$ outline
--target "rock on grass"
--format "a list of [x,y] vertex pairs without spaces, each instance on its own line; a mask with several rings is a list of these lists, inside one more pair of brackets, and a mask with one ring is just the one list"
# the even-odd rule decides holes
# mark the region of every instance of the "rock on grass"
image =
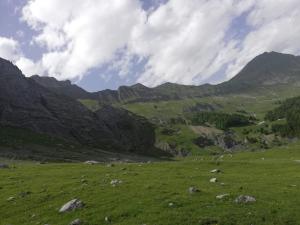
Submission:
[[84,207],[84,203],[81,201],[77,199],[74,199],[68,202],[64,205],[63,205],[59,211],[60,213],[72,211],[76,210],[76,209]]
[[216,199],[220,200],[228,198],[228,197],[231,195],[227,193],[225,194],[221,194],[216,196]]
[[220,173],[222,171],[219,169],[214,169],[209,172],[211,173]]
[[241,204],[253,203],[257,201],[256,200],[254,197],[246,195],[242,195],[238,196],[235,200],[236,203]]
[[217,178],[211,178],[210,181],[210,183],[214,183],[218,182]]
[[70,225],[81,225],[82,223],[83,222],[79,219],[76,219],[69,224]]
[[188,192],[191,194],[197,193],[201,191],[195,187],[189,187]]

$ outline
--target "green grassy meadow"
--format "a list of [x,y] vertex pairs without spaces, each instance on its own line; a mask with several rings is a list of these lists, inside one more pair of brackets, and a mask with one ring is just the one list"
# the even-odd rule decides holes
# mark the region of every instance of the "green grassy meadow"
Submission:
[[[110,224],[121,225],[210,225],[295,225],[300,224],[300,172],[300,163],[295,160],[300,160],[300,143],[295,143],[287,146],[265,151],[249,152],[242,152],[222,157],[210,156],[195,156],[175,160],[171,162],[135,163],[129,164],[117,163],[112,168],[104,164],[94,165],[88,165],[80,163],[38,164],[34,162],[5,161],[11,165],[11,169],[0,169],[0,225],[33,225],[38,224],[61,225],[68,224],[77,218],[81,219],[85,224],[94,225]],[[58,211],[62,205],[76,197],[85,203],[85,207],[69,213],[59,213]],[[238,195],[250,195],[255,197],[257,202],[249,204],[238,204],[233,201]],[[231,195],[228,199],[217,200],[215,196],[227,193]],[[190,194],[187,190],[192,186],[198,188],[201,192]],[[109,183],[116,178],[123,182],[114,187]],[[222,173],[213,174],[209,171],[216,168],[221,169]],[[218,178],[219,182],[215,183],[208,182],[213,177]],[[105,217],[109,217],[109,222],[105,222]],[[15,197],[10,201],[6,200],[10,197]]]

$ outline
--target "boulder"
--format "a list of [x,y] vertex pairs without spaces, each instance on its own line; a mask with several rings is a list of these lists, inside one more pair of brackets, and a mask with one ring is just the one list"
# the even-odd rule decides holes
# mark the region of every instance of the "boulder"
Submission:
[[191,194],[193,194],[199,192],[201,191],[195,187],[189,187],[188,192]]
[[226,193],[227,194],[221,194],[216,196],[216,199],[221,200],[229,197],[230,195]]
[[209,172],[213,173],[220,173],[222,171],[219,169],[214,169]]
[[76,219],[69,224],[71,225],[81,225],[82,223],[80,219]]
[[15,197],[10,197],[6,200],[8,201],[12,201],[15,200]]
[[210,181],[211,183],[215,183],[218,182],[217,178],[211,178]]
[[114,179],[116,180],[113,180],[109,183],[113,186],[117,186],[117,185],[122,183],[122,181],[120,180]]
[[173,201],[172,203],[171,201],[168,205],[169,207],[173,207],[174,205]]
[[62,212],[67,212],[76,210],[76,209],[84,207],[84,203],[81,200],[75,199],[72,200],[63,205],[59,211],[59,212],[64,213]]
[[92,165],[97,164],[101,163],[100,162],[92,160],[88,161],[85,161],[84,164]]
[[241,204],[253,203],[257,201],[256,200],[254,197],[246,195],[242,195],[238,196],[235,200],[236,203]]

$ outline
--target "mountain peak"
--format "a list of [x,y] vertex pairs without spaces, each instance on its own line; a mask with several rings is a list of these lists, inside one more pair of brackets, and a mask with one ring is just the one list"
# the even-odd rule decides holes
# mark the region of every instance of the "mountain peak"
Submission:
[[256,57],[247,64],[235,77],[230,80],[236,85],[236,83],[241,83],[251,85],[276,84],[292,82],[292,80],[300,79],[299,75],[300,69],[300,58],[293,55],[280,53],[272,51],[273,52],[266,52]]
[[11,75],[18,76],[16,75],[21,76],[19,75],[23,76],[22,73],[22,71],[10,61],[7,60],[0,57],[0,74],[3,75]]
[[63,94],[75,99],[93,98],[92,94],[84,90],[78,86],[74,84],[72,84],[70,80],[60,81],[53,77],[48,77],[35,75],[30,77],[30,79],[34,80],[35,82],[44,87],[59,94]]
[[30,77],[31,79],[35,80],[35,81],[43,86],[50,88],[57,88],[62,87],[71,86],[72,84],[70,80],[60,81],[59,82],[56,78],[52,77],[41,76],[37,75],[34,75]]

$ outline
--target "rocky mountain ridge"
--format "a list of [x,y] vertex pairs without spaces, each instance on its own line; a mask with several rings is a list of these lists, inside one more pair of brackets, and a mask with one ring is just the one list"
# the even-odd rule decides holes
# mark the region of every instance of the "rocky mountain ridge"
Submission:
[[234,77],[230,80],[216,85],[206,84],[197,86],[191,85],[183,85],[172,83],[166,83],[153,88],[147,87],[141,84],[137,84],[130,86],[121,86],[116,90],[108,90],[110,89],[92,93],[87,92],[75,85],[73,85],[68,81],[56,81],[56,87],[48,82],[44,82],[43,80],[55,79],[35,76],[33,79],[42,85],[55,91],[72,97],[76,99],[90,99],[99,101],[99,103],[104,104],[143,102],[154,101],[171,100],[218,95],[244,92],[250,89],[281,84],[284,85],[300,85],[300,57],[291,55],[274,52],[266,52],[256,57],[252,60]]

